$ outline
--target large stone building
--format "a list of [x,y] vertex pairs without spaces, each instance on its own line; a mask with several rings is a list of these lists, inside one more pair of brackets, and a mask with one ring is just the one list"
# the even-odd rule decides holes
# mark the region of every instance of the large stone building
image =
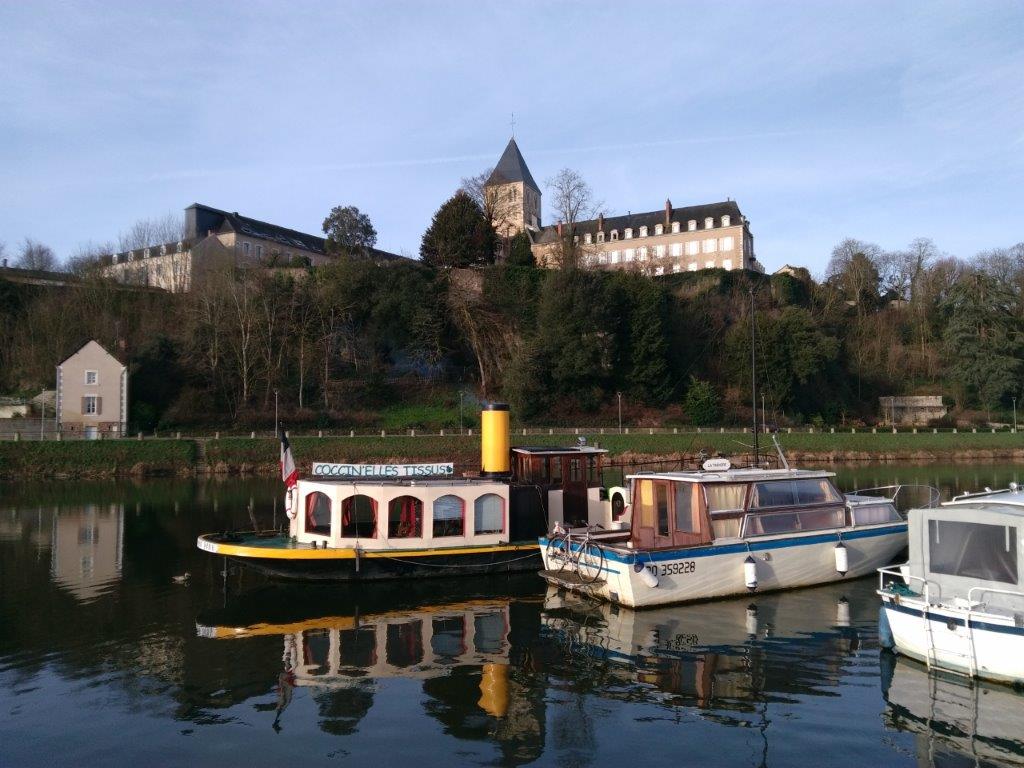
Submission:
[[[230,212],[195,203],[185,209],[185,225],[182,240],[112,254],[109,265],[104,267],[104,274],[121,282],[158,287],[173,292],[186,292],[209,271],[227,266],[277,268],[295,268],[320,265],[330,262],[333,258],[327,251],[325,238],[300,232]],[[369,257],[383,261],[399,260],[404,257],[371,248]]]
[[60,431],[94,440],[102,436],[121,437],[127,432],[128,382],[127,368],[96,341],[91,340],[57,366],[56,411]]
[[564,221],[544,226],[541,219],[542,193],[534,180],[514,139],[511,139],[485,186],[485,196],[494,226],[501,236],[508,238],[523,230],[528,234],[535,259],[540,266],[558,266],[564,238],[572,237],[577,258],[583,266],[613,269],[631,269],[657,275],[714,268],[729,270],[743,269],[764,272],[756,258],[749,223],[734,200],[677,208],[667,199],[662,210],[605,217],[576,222],[571,233]]

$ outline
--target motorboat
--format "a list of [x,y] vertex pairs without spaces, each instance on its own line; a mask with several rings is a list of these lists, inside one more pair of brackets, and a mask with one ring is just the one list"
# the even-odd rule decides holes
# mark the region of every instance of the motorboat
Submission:
[[1012,483],[1007,489],[960,495],[936,508],[910,510],[908,561],[895,568],[879,568],[879,595],[882,600],[883,624],[880,630],[884,642],[900,654],[916,659],[933,668],[991,680],[1016,683],[1024,682],[1024,593],[1020,589],[1024,575],[1019,555],[1024,527],[1024,490]]

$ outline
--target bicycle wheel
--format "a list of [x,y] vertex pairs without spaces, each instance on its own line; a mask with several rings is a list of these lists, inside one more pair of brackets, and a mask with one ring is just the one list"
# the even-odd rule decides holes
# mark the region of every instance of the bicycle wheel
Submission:
[[560,571],[564,570],[569,563],[571,556],[568,539],[568,534],[553,535],[547,542],[545,553],[545,557],[549,570],[555,570]]
[[575,569],[582,583],[591,585],[599,579],[604,569],[605,559],[604,549],[599,545],[588,542],[582,544],[575,561]]

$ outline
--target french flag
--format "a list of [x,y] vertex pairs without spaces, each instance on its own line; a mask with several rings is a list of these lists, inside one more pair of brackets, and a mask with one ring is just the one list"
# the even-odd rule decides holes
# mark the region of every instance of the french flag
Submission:
[[289,490],[297,484],[298,475],[288,438],[284,430],[280,429],[279,436],[280,434],[281,447],[280,462],[282,479]]

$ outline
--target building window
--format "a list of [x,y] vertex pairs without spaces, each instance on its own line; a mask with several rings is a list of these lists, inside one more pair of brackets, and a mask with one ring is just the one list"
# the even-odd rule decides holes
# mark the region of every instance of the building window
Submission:
[[392,538],[420,538],[422,534],[423,502],[415,497],[406,495],[392,500],[388,506],[388,535]]
[[714,222],[713,217],[707,217],[705,220],[705,229],[709,229],[713,228],[714,224]]
[[648,235],[648,229],[646,226],[642,226],[639,230],[639,237],[647,237]]
[[625,239],[631,239],[633,236],[633,232],[632,228],[626,228],[624,232],[625,232]]
[[672,233],[679,233],[680,231],[680,223],[678,222],[672,222],[672,224],[671,229]]
[[331,502],[327,494],[317,491],[307,495],[305,501],[306,516],[305,521],[305,533],[312,533],[320,535],[329,536],[331,532]]
[[98,371],[94,370],[85,370],[85,385],[94,385],[98,384]]
[[126,261],[131,263],[134,259],[134,251],[130,251],[126,253]]
[[698,255],[700,246],[699,242],[694,240],[686,243],[686,251],[687,255]]
[[647,247],[642,247],[638,249],[638,257],[639,261],[646,261],[648,256],[648,251]]
[[662,235],[664,231],[664,228],[662,224],[657,224],[655,227],[655,235]]
[[722,268],[726,270],[732,270],[732,259],[724,259],[722,263]]
[[486,494],[476,499],[474,506],[474,534],[499,534],[504,532],[504,500],[498,494]]
[[618,239],[618,231],[616,230],[612,230],[611,233],[611,240],[613,241],[617,241]]
[[673,243],[671,246],[671,254],[674,258],[682,255],[682,243]]
[[714,238],[710,238],[702,241],[702,249],[704,253],[713,253],[717,251],[717,240]]
[[377,502],[369,496],[363,495],[356,495],[345,498],[342,503],[342,525],[341,536],[345,538],[373,538],[376,533],[376,524]]
[[715,268],[715,261],[713,260],[709,260],[705,262],[705,268],[707,269],[711,269]]
[[451,494],[442,496],[435,500],[433,508],[433,538],[464,536],[464,518],[465,504],[462,498]]
[[698,270],[698,266],[697,262],[690,262],[688,266],[688,270],[691,271],[696,271]]
[[664,273],[664,267],[660,266],[657,266],[655,270],[655,275],[663,275]]
[[98,415],[98,397],[94,395],[89,395],[84,397],[83,398],[83,408],[82,410],[83,414],[94,415]]
[[626,249],[625,254],[624,261],[628,262],[632,262],[635,257],[635,249]]
[[143,250],[143,256],[144,260],[149,258],[151,254],[149,246]]
[[731,219],[729,215],[723,215],[721,218],[722,227],[726,227],[730,226]]
[[602,244],[605,240],[605,236],[603,232],[598,232],[597,237],[597,242]]
[[182,252],[183,248],[183,243],[179,240],[176,245],[176,252],[180,254]]
[[661,258],[665,256],[666,250],[665,245],[657,245],[654,249],[654,254],[656,258]]
[[592,242],[592,235],[588,232],[585,236],[584,240],[585,244],[591,244]]
[[612,251],[611,254],[610,263],[615,264],[619,263],[620,257],[620,251]]
[[113,254],[112,257],[112,264],[117,264],[119,259],[119,258],[118,254]]
[[696,231],[697,225],[697,224],[696,220],[688,220],[688,231]]
[[607,254],[606,254],[602,252],[598,256],[598,262],[599,264],[603,264],[607,263]]
[[681,271],[681,264],[677,262],[673,264],[672,270],[675,274]]
[[729,251],[733,250],[734,246],[734,238],[730,236],[731,237],[724,237],[720,239],[720,250],[725,251]]
[[161,245],[160,248],[160,254],[161,256],[166,255],[167,251],[167,249],[166,245]]
[[256,245],[255,248],[255,254],[257,259],[261,259],[262,258],[263,250],[263,246],[261,245]]
[[250,251],[250,243],[246,242],[243,242],[242,247],[243,245],[243,254],[248,255]]

